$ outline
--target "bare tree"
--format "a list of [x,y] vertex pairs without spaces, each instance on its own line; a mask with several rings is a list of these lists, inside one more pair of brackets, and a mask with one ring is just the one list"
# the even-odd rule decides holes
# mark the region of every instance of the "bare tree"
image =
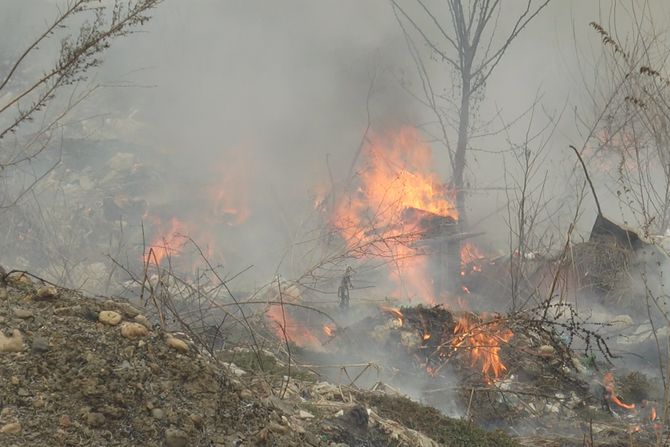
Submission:
[[670,141],[670,75],[663,72],[669,55],[667,40],[654,24],[654,13],[648,2],[631,2],[628,8],[624,3],[612,5],[609,11],[609,21],[602,23],[591,22],[591,26],[602,42],[602,53],[595,59],[593,80],[584,82],[594,111],[594,118],[577,117],[577,123],[588,130],[584,136],[584,155],[596,170],[600,167],[613,182],[606,183],[618,201],[621,212],[647,236],[666,233],[670,227],[670,151],[667,146]]
[[[60,8],[57,15],[45,28],[14,60],[0,66],[0,173],[6,173],[8,169],[16,168],[34,159],[50,145],[55,131],[68,113],[93,91],[95,87],[76,88],[87,79],[87,72],[101,64],[101,54],[111,46],[112,41],[135,31],[149,20],[148,12],[159,4],[162,0],[68,0]],[[52,45],[59,38],[60,44],[55,62],[40,71],[27,68],[40,48]],[[35,175],[34,182],[22,187],[11,197],[5,192],[0,207],[5,208],[15,203],[31,189],[46,173]],[[74,26],[78,30],[74,32],[67,31]]]
[[[439,125],[440,138],[448,151],[451,168],[451,185],[454,190],[461,232],[467,228],[466,204],[466,182],[465,175],[470,142],[475,126],[475,113],[479,102],[484,96],[486,84],[514,40],[535,17],[549,4],[550,0],[533,1],[527,0],[513,19],[509,27],[499,26],[503,9],[501,0],[475,0],[464,2],[460,0],[448,0],[445,6],[432,5],[423,0],[417,0],[410,5],[391,0],[398,21],[404,32],[421,81],[422,88],[421,97],[416,97],[434,113]],[[417,47],[416,41],[423,42],[429,49],[429,57],[443,63],[452,71],[455,87],[451,95],[446,95],[434,88],[427,66],[426,54]],[[459,290],[460,264],[460,241],[455,241],[448,246],[448,285],[454,290]]]

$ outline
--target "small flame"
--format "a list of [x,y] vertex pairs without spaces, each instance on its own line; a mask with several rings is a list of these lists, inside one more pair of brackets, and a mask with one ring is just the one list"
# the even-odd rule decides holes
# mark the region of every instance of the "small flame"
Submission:
[[627,404],[622,401],[617,395],[615,382],[614,376],[610,371],[604,375],[603,380],[603,385],[607,393],[606,397],[609,401],[613,403],[619,407],[628,410],[632,410],[636,408],[635,404]]
[[513,336],[512,331],[504,327],[498,322],[479,323],[472,320],[467,316],[459,317],[454,330],[455,337],[452,342],[453,349],[466,349],[469,351],[471,366],[474,367],[479,366],[483,376],[489,381],[500,378],[507,370],[500,357],[501,349],[501,344],[509,342]]
[[329,337],[333,337],[335,334],[336,328],[331,324],[327,324],[323,326],[323,333]]
[[145,264],[153,264],[160,265],[162,260],[169,257],[175,256],[181,253],[185,242],[185,235],[187,232],[187,227],[185,223],[176,218],[171,218],[169,227],[166,231],[162,232],[155,238],[147,249],[143,259]]
[[396,321],[398,321],[401,326],[403,323],[404,316],[399,308],[385,306],[381,306],[380,309],[383,312],[388,313],[395,317]]

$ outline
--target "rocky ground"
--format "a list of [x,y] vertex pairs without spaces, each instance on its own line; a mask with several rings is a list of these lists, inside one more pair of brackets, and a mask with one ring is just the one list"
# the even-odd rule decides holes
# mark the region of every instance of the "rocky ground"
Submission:
[[25,274],[1,275],[0,292],[0,373],[3,379],[0,383],[0,445],[15,447],[43,445],[47,446],[263,446],[513,446],[518,444],[504,434],[485,432],[466,422],[446,418],[436,411],[389,392],[366,392],[321,382],[308,372],[292,371],[267,352],[233,351],[214,357],[200,350],[188,337],[164,332],[145,317],[143,311],[122,300],[105,300],[89,298],[73,291],[45,285]]

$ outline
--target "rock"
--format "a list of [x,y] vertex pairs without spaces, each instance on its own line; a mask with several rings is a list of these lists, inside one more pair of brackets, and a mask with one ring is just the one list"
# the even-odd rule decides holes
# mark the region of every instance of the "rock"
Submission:
[[0,352],[21,352],[25,350],[23,339],[21,333],[18,329],[14,329],[11,337],[7,337],[4,333],[0,332]]
[[180,339],[170,335],[168,335],[166,342],[168,346],[182,353],[184,353],[188,352],[189,348],[187,343]]
[[101,311],[98,316],[98,321],[108,325],[115,326],[121,322],[122,318],[121,314],[114,311]]
[[21,272],[13,272],[5,279],[14,284],[21,285],[28,285],[32,284],[30,277],[28,277],[25,273]]
[[0,287],[0,300],[4,300],[7,299],[8,293],[6,288],[2,287],[1,289]]
[[112,300],[108,300],[102,305],[107,308],[112,308],[120,312],[129,318],[133,318],[142,313],[136,308],[130,304],[125,302],[116,302]]
[[225,363],[224,361],[223,365],[227,367],[231,373],[235,374],[236,376],[240,377],[248,373],[233,363]]
[[67,415],[61,415],[59,419],[59,426],[62,428],[67,428],[71,426],[72,424],[72,422],[69,416]]
[[54,299],[58,297],[58,291],[55,286],[50,285],[46,285],[48,286],[43,286],[38,289],[34,298],[38,300],[49,300]]
[[34,316],[32,311],[29,309],[18,308],[14,308],[12,312],[15,317],[22,319],[26,319],[31,318]]
[[151,410],[152,417],[156,419],[163,419],[165,415],[165,413],[162,409],[158,408],[155,408]]
[[149,332],[147,328],[139,323],[129,322],[124,322],[121,326],[121,335],[126,338],[135,338],[147,336]]
[[276,422],[270,422],[267,427],[270,431],[283,434],[288,432],[289,431],[289,427],[280,424]]
[[199,428],[202,427],[204,420],[202,416],[195,414],[191,414],[189,417],[195,426]]
[[5,424],[1,427],[0,428],[0,433],[7,434],[16,434],[20,433],[22,428],[20,423],[18,422],[13,422]]
[[27,397],[31,395],[29,391],[25,388],[19,388],[17,392],[17,394],[21,397]]
[[633,325],[634,323],[633,319],[628,315],[623,314],[621,315],[615,316],[610,322],[611,325],[615,328],[622,329]]
[[35,337],[32,342],[32,350],[35,352],[45,352],[49,351],[50,347],[50,345],[48,339],[41,337]]
[[47,402],[45,398],[41,395],[39,395],[33,400],[32,404],[34,408],[39,409],[46,407]]
[[86,423],[89,427],[96,428],[103,426],[105,422],[105,417],[102,413],[92,412],[91,412],[86,415]]
[[555,349],[553,346],[549,345],[543,345],[539,347],[539,351],[541,355],[548,356],[553,356],[555,353]]
[[577,372],[582,373],[580,374],[585,374],[589,371],[587,369],[578,358],[574,357],[571,358],[571,359],[573,366]]
[[142,315],[137,315],[134,317],[134,321],[144,326],[148,329],[150,330],[151,328],[151,324],[149,320],[146,316]]
[[165,431],[166,443],[166,447],[184,447],[188,446],[188,436],[184,431],[177,429],[170,428]]
[[343,417],[349,421],[349,423],[359,428],[362,428],[367,426],[369,422],[369,414],[366,408],[361,405],[357,405],[347,411]]
[[310,419],[314,418],[314,415],[304,410],[300,410],[298,414],[298,417],[302,419]]

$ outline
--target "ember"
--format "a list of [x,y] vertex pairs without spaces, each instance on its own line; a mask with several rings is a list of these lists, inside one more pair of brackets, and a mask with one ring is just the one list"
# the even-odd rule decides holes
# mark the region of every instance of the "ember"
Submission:
[[333,337],[335,334],[336,328],[331,324],[327,324],[323,326],[323,333],[329,337]]

